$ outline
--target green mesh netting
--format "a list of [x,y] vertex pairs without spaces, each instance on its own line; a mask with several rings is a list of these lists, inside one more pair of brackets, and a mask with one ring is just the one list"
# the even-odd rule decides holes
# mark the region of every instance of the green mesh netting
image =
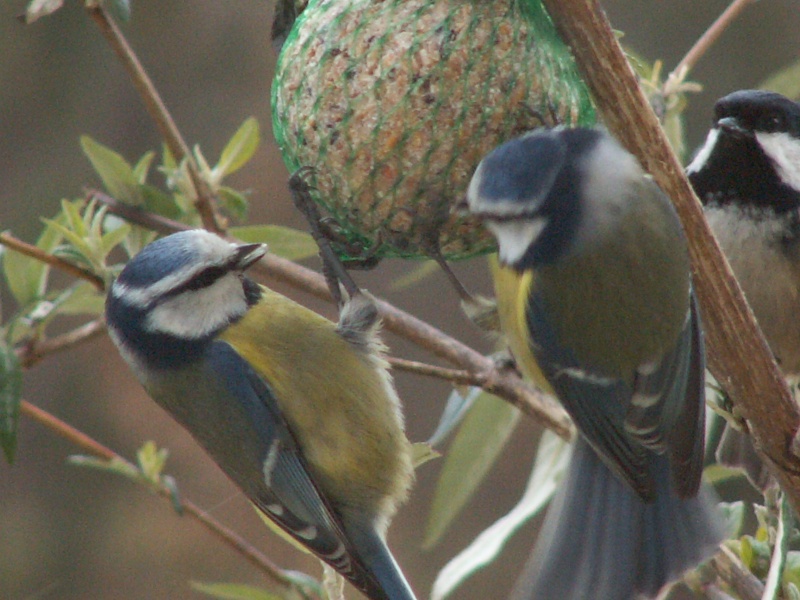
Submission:
[[538,0],[312,0],[292,29],[279,57],[272,93],[274,133],[288,168],[313,167],[310,183],[315,187],[315,199],[333,218],[352,247],[340,251],[350,258],[368,249],[380,257],[422,257],[438,251],[447,259],[464,258],[493,250],[493,239],[472,219],[450,209],[464,195],[472,173],[482,157],[501,142],[546,123],[593,124],[595,118],[588,92],[578,75],[569,53]]

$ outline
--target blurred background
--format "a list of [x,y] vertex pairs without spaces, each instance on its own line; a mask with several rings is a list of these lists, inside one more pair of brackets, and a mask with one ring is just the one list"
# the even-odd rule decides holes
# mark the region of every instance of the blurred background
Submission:
[[[66,465],[65,459],[77,449],[35,423],[22,418],[16,464],[0,461],[0,600],[202,597],[189,589],[189,580],[267,583],[256,570],[191,520],[179,517],[165,501],[119,477]],[[38,217],[55,215],[61,198],[80,197],[84,188],[99,183],[78,145],[78,135],[87,134],[134,160],[150,149],[160,149],[160,139],[121,66],[77,1],[28,27],[16,20],[26,3],[6,0],[0,4],[0,228],[32,242],[42,227]],[[254,161],[232,178],[234,188],[251,190],[251,221],[303,226],[291,208],[285,184],[288,175],[271,140],[269,96],[275,54],[269,39],[272,3],[256,0],[171,2],[135,0],[131,21],[122,27],[164,97],[189,145],[200,143],[207,157],[215,157],[245,117],[254,116],[261,122],[263,142]],[[145,396],[105,336],[77,349],[48,359],[25,374],[24,396],[130,459],[146,439],[171,450],[166,472],[176,477],[182,494],[237,531],[281,565],[319,575],[319,565],[280,542],[261,523],[244,499],[185,433]],[[419,547],[440,460],[422,466],[411,501],[402,508],[390,532],[390,544],[421,599],[427,596],[437,571],[476,534],[515,505],[526,480],[538,429],[524,419],[491,475],[441,544],[429,552]],[[695,148],[705,136],[714,100],[732,90],[757,86],[766,76],[800,58],[800,4],[795,0],[763,0],[750,6],[696,67],[690,78],[703,84],[704,92],[691,96],[686,115],[688,148]],[[603,5],[628,46],[647,60],[662,59],[668,72],[727,4],[727,0],[607,0]],[[456,311],[456,299],[438,273],[416,286],[397,291],[390,283],[417,265],[388,260],[377,272],[356,275],[365,287],[487,353],[491,348]],[[405,402],[410,439],[420,441],[430,436],[449,391],[445,384],[397,374],[398,387]],[[454,597],[468,599],[504,597],[526,555],[536,523],[532,523],[506,547],[498,563],[471,579]],[[489,291],[482,259],[456,266],[468,284],[479,290]],[[391,352],[403,357],[429,361],[432,357],[390,335]],[[306,303],[309,299],[294,290],[280,290]],[[11,311],[5,289],[0,288],[6,311]],[[332,318],[332,308],[311,304]]]

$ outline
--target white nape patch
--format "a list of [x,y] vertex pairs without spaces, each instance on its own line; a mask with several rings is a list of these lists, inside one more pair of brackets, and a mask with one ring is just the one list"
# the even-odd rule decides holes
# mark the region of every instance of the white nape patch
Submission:
[[782,181],[794,189],[800,192],[800,140],[785,132],[773,133],[756,132],[756,138],[765,152],[773,162]]
[[582,176],[582,193],[584,214],[581,220],[593,226],[579,228],[578,236],[589,236],[575,243],[579,248],[591,240],[587,238],[603,238],[614,230],[625,208],[634,198],[628,192],[632,182],[640,181],[646,176],[635,157],[624,149],[614,138],[604,134],[591,152],[586,154],[581,166]]
[[521,218],[517,221],[498,221],[486,220],[485,225],[497,238],[500,260],[505,264],[514,264],[522,258],[530,246],[537,240],[548,221],[544,218]]
[[145,331],[152,333],[162,333],[185,339],[198,339],[228,324],[231,320],[242,316],[248,309],[241,280],[237,273],[227,273],[210,286],[196,290],[183,292],[156,305],[148,312],[144,327]]
[[710,130],[704,144],[697,153],[691,163],[686,168],[686,173],[695,173],[700,171],[705,166],[714,150],[720,133],[719,129],[715,127]]

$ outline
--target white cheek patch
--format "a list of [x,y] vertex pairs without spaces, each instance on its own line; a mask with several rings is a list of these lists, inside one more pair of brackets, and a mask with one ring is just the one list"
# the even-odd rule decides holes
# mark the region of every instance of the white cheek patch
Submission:
[[186,339],[199,339],[227,325],[230,321],[243,315],[248,310],[241,281],[235,274],[227,274],[208,287],[193,291],[186,291],[164,301],[154,307],[149,313],[144,325],[144,330],[153,333],[162,333]]
[[782,181],[796,190],[800,192],[800,140],[784,132],[779,133],[756,133],[756,138],[766,153],[773,162]]
[[718,128],[712,128],[709,132],[705,142],[692,161],[686,168],[687,173],[695,173],[700,171],[707,163],[716,146],[720,131]]
[[518,221],[493,222],[487,220],[486,225],[497,238],[500,258],[504,264],[514,264],[522,258],[528,249],[537,239],[546,225],[548,220],[542,218],[537,219],[526,219]]

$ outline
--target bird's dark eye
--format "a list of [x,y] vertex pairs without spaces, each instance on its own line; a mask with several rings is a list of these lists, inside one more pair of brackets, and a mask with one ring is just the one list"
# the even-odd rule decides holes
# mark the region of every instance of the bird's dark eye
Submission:
[[783,117],[778,114],[768,114],[763,116],[758,120],[757,127],[758,131],[763,131],[769,133],[786,130],[786,125]]
[[201,271],[189,281],[186,284],[183,288],[184,291],[189,291],[198,290],[210,286],[220,278],[227,272],[226,268],[218,266],[212,266]]

